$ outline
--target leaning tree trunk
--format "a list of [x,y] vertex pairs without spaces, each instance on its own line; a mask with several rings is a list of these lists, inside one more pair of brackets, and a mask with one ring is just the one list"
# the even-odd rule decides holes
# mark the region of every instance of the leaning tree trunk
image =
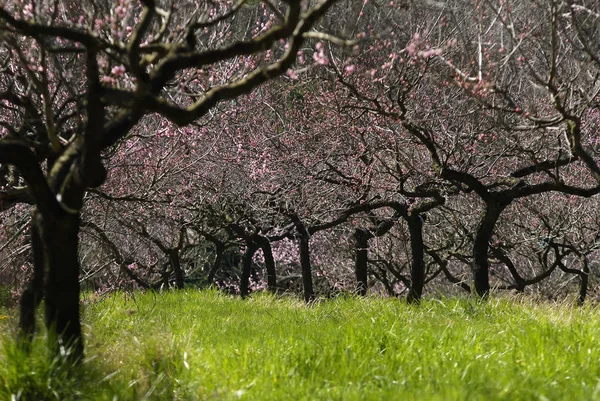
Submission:
[[489,278],[489,262],[488,258],[489,244],[492,238],[495,226],[502,212],[508,204],[506,203],[489,202],[486,206],[485,214],[481,221],[476,234],[473,249],[473,254],[474,262],[473,269],[475,290],[478,296],[485,299],[489,294],[490,289]]
[[249,282],[252,271],[252,261],[255,254],[258,248],[254,242],[248,241],[243,257],[242,264],[242,273],[240,281],[240,294],[242,298],[246,298],[249,294],[250,289],[249,286]]
[[47,272],[45,286],[45,322],[49,332],[50,347],[53,351],[62,355],[66,352],[69,360],[78,361],[82,360],[84,348],[80,320],[80,311],[79,296],[80,292],[78,250],[80,219],[79,213],[70,213],[59,208],[55,213],[41,217],[41,235],[42,243],[44,259],[44,267]]
[[368,287],[368,251],[369,241],[372,237],[372,234],[367,230],[357,228],[354,234],[355,242],[355,273],[357,286],[356,290],[358,295],[362,296],[366,296]]
[[417,214],[408,216],[407,221],[409,229],[411,246],[411,255],[412,259],[411,270],[411,285],[408,292],[407,301],[410,303],[416,303],[420,302],[422,295],[425,282],[425,272],[424,251],[423,236],[422,234],[423,220],[422,216]]

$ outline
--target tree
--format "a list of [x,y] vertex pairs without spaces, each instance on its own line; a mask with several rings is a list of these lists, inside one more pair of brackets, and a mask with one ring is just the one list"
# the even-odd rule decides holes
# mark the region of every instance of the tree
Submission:
[[369,57],[359,56],[354,60],[359,70],[370,73],[349,75],[337,71],[340,89],[347,91],[348,107],[386,119],[397,135],[408,135],[406,142],[420,147],[429,157],[429,165],[419,170],[421,176],[427,175],[446,181],[462,192],[476,194],[479,202],[483,202],[482,215],[469,240],[472,244],[471,255],[463,259],[472,267],[476,293],[483,297],[489,295],[489,248],[498,220],[509,205],[521,198],[551,192],[588,197],[598,194],[598,169],[589,140],[593,136],[584,122],[596,114],[596,65],[593,61],[597,50],[590,45],[589,34],[597,28],[586,18],[577,19],[581,14],[596,15],[586,4],[551,2],[550,7],[541,7],[537,1],[519,3],[517,8],[502,2],[485,1],[479,2],[454,1],[420,6],[411,2],[406,13],[390,13],[390,20],[400,28],[384,38],[373,30],[367,32],[371,50]]
[[[1,78],[4,135],[0,141],[0,164],[16,166],[36,207],[32,216],[31,233],[35,270],[34,278],[21,300],[21,330],[26,339],[34,332],[33,310],[44,296],[46,324],[53,334],[53,348],[67,350],[72,360],[80,360],[84,353],[79,316],[79,264],[77,256],[81,211],[87,190],[101,186],[106,181],[107,171],[102,159],[103,152],[116,146],[149,114],[156,113],[181,126],[189,125],[204,116],[220,102],[234,98],[283,73],[293,64],[299,50],[316,22],[333,4],[335,0],[326,0],[310,5],[295,0],[259,9],[262,19],[254,31],[246,32],[231,24],[234,15],[243,11],[243,1],[233,5],[225,2],[193,12],[195,6],[190,2],[170,6],[154,0],[144,0],[139,3],[121,0],[110,14],[103,3],[39,2],[34,6],[16,1],[0,8],[0,19],[3,31],[2,51],[3,63],[7,69]],[[271,49],[278,56],[261,63],[263,52]],[[233,67],[226,75],[216,73],[224,62]],[[173,91],[183,92],[186,96],[174,96]]]

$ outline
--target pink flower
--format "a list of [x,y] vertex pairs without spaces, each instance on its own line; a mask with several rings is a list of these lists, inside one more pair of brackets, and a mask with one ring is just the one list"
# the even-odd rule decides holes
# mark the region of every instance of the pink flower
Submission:
[[414,43],[410,43],[405,49],[406,53],[410,56],[414,56],[417,52],[417,47]]
[[313,58],[316,63],[320,65],[328,65],[329,63],[329,59],[325,56],[324,51],[324,46],[322,42],[318,42],[320,43],[317,43],[316,48],[317,51],[313,54]]
[[316,52],[313,54],[313,58],[316,63],[320,65],[327,65],[329,62],[328,58],[324,55],[323,50],[318,51],[320,52]]
[[33,5],[31,4],[26,4],[23,10],[23,15],[25,19],[29,19],[33,17]]
[[119,66],[112,67],[111,74],[117,76],[122,76],[126,71],[125,67],[121,65]]
[[298,78],[298,76],[295,71],[290,69],[291,70],[287,70],[286,75],[293,80],[299,79]]

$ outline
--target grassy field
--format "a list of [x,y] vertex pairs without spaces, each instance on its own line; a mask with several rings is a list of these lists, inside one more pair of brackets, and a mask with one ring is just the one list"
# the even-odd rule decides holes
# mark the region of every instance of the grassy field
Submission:
[[535,304],[531,301],[499,299],[482,302],[471,299],[428,300],[419,306],[410,306],[398,300],[371,298],[341,298],[320,302],[308,308],[296,299],[259,295],[245,301],[210,292],[190,291],[130,296],[116,294],[102,300],[86,301],[84,309],[88,359],[76,373],[66,371],[46,355],[43,338],[38,339],[31,358],[27,358],[12,345],[16,313],[0,309],[0,338],[4,344],[0,354],[0,400],[31,400],[319,400],[583,400],[600,399],[600,321],[597,307],[578,308],[567,305]]

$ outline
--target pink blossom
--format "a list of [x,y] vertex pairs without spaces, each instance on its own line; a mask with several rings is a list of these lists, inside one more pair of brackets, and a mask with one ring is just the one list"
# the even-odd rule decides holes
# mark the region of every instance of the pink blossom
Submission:
[[23,15],[25,19],[28,19],[33,17],[33,5],[31,4],[26,4],[23,10]]
[[122,76],[126,71],[125,67],[121,65],[120,66],[116,66],[111,69],[111,74],[117,76]]
[[417,47],[415,44],[411,42],[405,49],[406,53],[410,56],[412,57],[413,56],[417,53]]
[[441,49],[429,49],[425,51],[421,51],[417,54],[419,57],[428,58],[441,55],[442,51]]
[[293,80],[294,80],[298,79],[298,76],[294,70],[290,69],[288,71],[287,69],[286,75]]

